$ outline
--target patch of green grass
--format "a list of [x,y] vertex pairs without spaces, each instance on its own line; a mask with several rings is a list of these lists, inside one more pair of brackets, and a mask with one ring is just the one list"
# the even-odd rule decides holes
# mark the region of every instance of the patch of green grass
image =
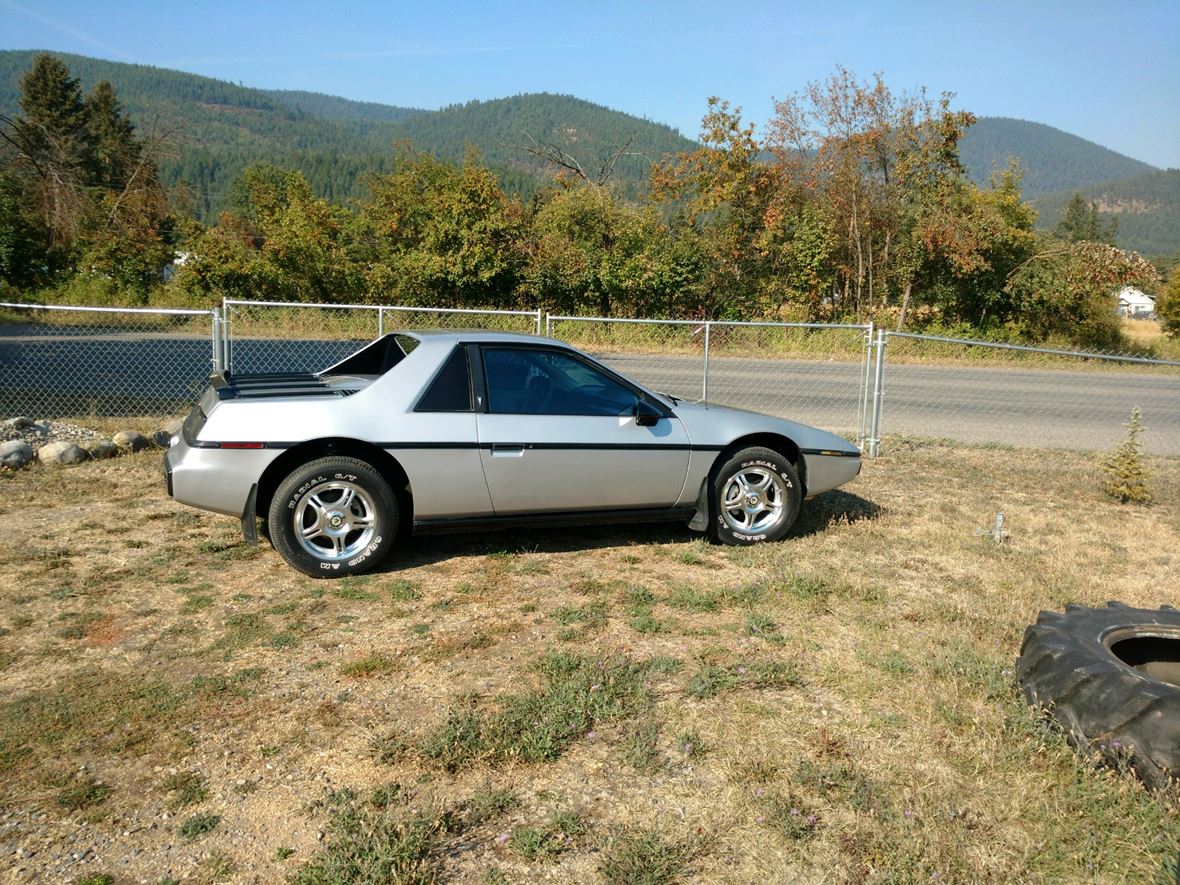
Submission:
[[499,697],[491,710],[479,711],[468,701],[453,707],[444,723],[417,741],[417,753],[447,771],[457,771],[479,758],[495,763],[517,758],[526,762],[554,761],[574,741],[589,732],[596,722],[627,717],[636,713],[648,697],[644,666],[620,657],[597,659],[566,653],[551,653],[539,659],[534,667],[543,683],[539,688],[519,694]]
[[724,667],[713,664],[702,664],[690,679],[685,690],[689,696],[700,699],[707,699],[727,691],[751,688],[777,688],[798,687],[805,683],[794,663],[774,661],[755,661]]
[[510,790],[487,787],[473,794],[464,804],[464,809],[471,824],[476,826],[502,815],[519,806],[521,800]]
[[605,600],[597,600],[581,607],[569,606],[563,606],[553,610],[552,617],[557,623],[564,626],[579,625],[584,633],[597,632],[606,626],[608,618],[608,606]]
[[431,625],[428,623],[418,623],[410,627],[410,631],[416,638],[424,638],[431,632]]
[[204,610],[212,606],[214,602],[213,596],[202,594],[196,594],[187,597],[186,601],[182,605],[179,610],[182,615],[193,614]]
[[55,794],[54,799],[58,806],[69,811],[77,811],[95,806],[105,801],[110,795],[112,791],[109,786],[88,777],[84,777],[73,781],[64,787]]
[[404,579],[394,579],[385,585],[384,589],[389,595],[392,600],[404,602],[413,601],[419,599],[421,595],[417,588],[415,582]]
[[335,585],[331,589],[331,593],[338,598],[350,600],[372,600],[375,596],[356,583],[354,579],[347,578],[343,578],[333,584]]
[[659,747],[660,724],[653,716],[646,716],[631,722],[624,730],[620,746],[624,758],[636,771],[646,774],[653,774],[665,768],[666,761]]
[[754,611],[747,613],[745,624],[745,630],[748,635],[753,636],[777,643],[782,643],[784,639],[779,631],[777,624],[770,616],[764,613]]
[[814,811],[803,801],[790,795],[785,795],[776,791],[765,796],[762,804],[763,808],[762,821],[788,839],[796,842],[809,840],[816,835],[821,826],[818,812]]
[[766,596],[766,588],[762,584],[756,583],[733,589],[729,589],[721,591],[722,596],[726,604],[730,606],[751,608],[759,602]]
[[188,840],[195,840],[210,833],[220,825],[222,819],[220,815],[209,813],[199,813],[186,818],[178,829],[178,836]]
[[712,612],[717,610],[721,603],[721,597],[719,593],[689,585],[673,588],[666,600],[666,604],[673,608],[697,612]]
[[92,874],[80,878],[76,881],[76,885],[115,885],[116,880],[110,874]]
[[671,839],[656,828],[639,828],[621,831],[610,838],[600,852],[597,869],[605,885],[667,885],[679,881],[698,852],[698,848],[691,841]]
[[397,666],[396,661],[378,653],[372,653],[354,659],[340,666],[339,671],[342,676],[354,678],[363,678],[392,672]]
[[334,885],[339,882],[354,885],[426,885],[439,881],[438,855],[441,838],[446,833],[446,821],[439,815],[424,811],[408,813],[385,810],[376,811],[363,807],[350,795],[334,798],[326,829],[328,836],[325,846],[293,873],[289,881],[294,885]]
[[274,858],[276,862],[282,862],[293,856],[297,852],[294,848],[283,846],[276,849]]
[[207,799],[209,794],[206,780],[203,775],[189,770],[171,775],[163,781],[162,786],[171,793],[168,802],[169,806],[176,809],[198,804]]
[[508,847],[529,861],[551,861],[575,846],[578,839],[589,832],[589,828],[579,815],[570,811],[555,813],[544,827],[523,826],[515,828],[510,835]]
[[789,596],[804,601],[815,601],[825,599],[834,591],[821,579],[813,576],[795,575],[778,588]]

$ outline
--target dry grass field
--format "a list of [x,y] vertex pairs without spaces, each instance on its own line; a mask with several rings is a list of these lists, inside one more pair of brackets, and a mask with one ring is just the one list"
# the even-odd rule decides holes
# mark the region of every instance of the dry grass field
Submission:
[[[289,570],[268,546],[244,547],[234,520],[181,508],[164,495],[159,452],[68,468],[0,473],[0,878],[15,882],[707,882],[1174,882],[1180,842],[1180,798],[1146,792],[1127,774],[1099,767],[1073,751],[1019,699],[1011,675],[1023,631],[1040,610],[1116,599],[1149,607],[1180,600],[1180,459],[1152,459],[1154,505],[1118,506],[1100,493],[1097,454],[978,448],[894,438],[848,489],[812,500],[787,541],[748,551],[708,545],[681,528],[649,526],[421,539],[401,548],[377,575],[319,582]],[[1011,536],[997,546],[987,533],[999,509]]]

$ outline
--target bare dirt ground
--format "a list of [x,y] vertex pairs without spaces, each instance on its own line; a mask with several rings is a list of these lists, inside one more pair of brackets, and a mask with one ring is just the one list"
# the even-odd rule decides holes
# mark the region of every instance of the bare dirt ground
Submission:
[[[1180,601],[1180,459],[1152,458],[1154,505],[1123,507],[1102,496],[1096,454],[957,446],[895,438],[847,489],[812,500],[789,540],[748,551],[706,544],[684,529],[652,526],[421,539],[399,549],[379,574],[327,583],[292,572],[268,546],[243,546],[235,520],[182,508],[164,495],[159,452],[59,469],[36,467],[0,478],[0,871],[9,882],[418,882],[1173,881],[1180,842],[1180,804],[1074,752],[1020,700],[1011,678],[1023,631],[1040,610],[1115,600],[1152,607]],[[1003,509],[1010,537],[997,546],[984,531]]]

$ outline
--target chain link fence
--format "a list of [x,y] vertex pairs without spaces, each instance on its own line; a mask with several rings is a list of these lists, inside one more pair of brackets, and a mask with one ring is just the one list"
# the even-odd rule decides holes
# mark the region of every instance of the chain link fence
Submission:
[[1110,354],[1079,352],[873,330],[873,326],[682,321],[547,316],[539,312],[227,301],[223,311],[72,307],[0,304],[0,418],[25,414],[37,418],[66,418],[179,415],[193,402],[212,370],[228,368],[237,373],[315,371],[334,363],[381,334],[398,329],[475,327],[529,333],[542,331],[580,347],[648,387],[686,399],[749,408],[833,430],[877,453],[884,433],[1016,446],[1107,449],[1123,437],[1132,408],[1141,408],[1145,449],[1152,454],[1180,455],[1180,362]]
[[420,330],[436,328],[474,328],[539,334],[541,323],[541,311],[511,311],[368,305],[335,305],[225,300],[224,308],[225,367],[238,374],[285,372],[315,372],[332,365],[383,334],[398,330]]
[[0,303],[0,418],[24,415],[38,419],[133,416],[162,417],[183,414],[206,383],[211,369],[215,330],[212,311],[35,306]]
[[1180,362],[1114,354],[1080,352],[881,331],[876,339],[874,398],[867,450],[874,456],[883,433],[954,439],[961,442],[1094,450],[1109,449],[1125,436],[1125,428],[1134,407],[1139,407],[1146,430],[1141,439],[1147,453],[1180,456]]
[[547,334],[572,343],[649,388],[685,399],[750,409],[819,426],[858,441],[864,439],[871,326],[860,325],[651,320],[550,316],[546,320]]

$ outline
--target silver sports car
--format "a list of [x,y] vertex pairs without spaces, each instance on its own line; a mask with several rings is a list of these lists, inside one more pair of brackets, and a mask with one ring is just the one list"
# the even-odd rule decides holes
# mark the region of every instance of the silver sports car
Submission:
[[259,526],[288,564],[311,576],[336,577],[368,571],[382,561],[399,533],[529,525],[681,520],[725,543],[742,545],[780,539],[794,523],[804,498],[836,488],[859,474],[861,452],[840,437],[809,426],[746,411],[683,401],[649,391],[561,341],[536,336],[478,331],[388,333],[342,361],[316,374],[216,375],[169,448],[165,462],[168,493],[180,502],[240,518],[246,540],[256,544]]

